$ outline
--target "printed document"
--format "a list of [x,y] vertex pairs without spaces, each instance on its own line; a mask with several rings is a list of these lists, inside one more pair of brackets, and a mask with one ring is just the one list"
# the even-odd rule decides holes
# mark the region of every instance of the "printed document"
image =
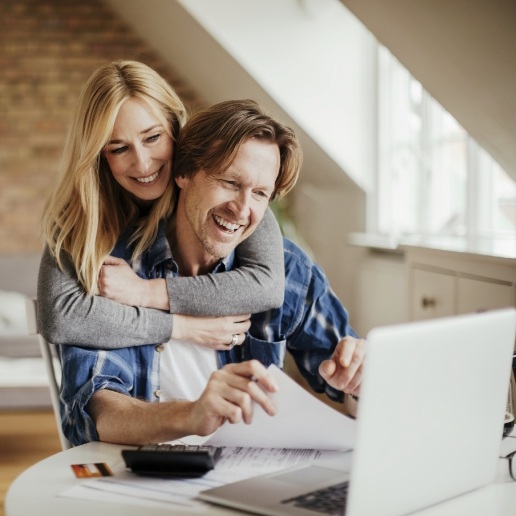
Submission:
[[356,421],[344,415],[325,404],[304,389],[276,366],[271,365],[268,369],[276,381],[279,387],[279,391],[270,395],[274,402],[277,410],[276,415],[271,417],[258,407],[254,412],[252,424],[248,425],[242,422],[237,424],[224,424],[206,440],[205,444],[217,446],[238,446],[272,448],[306,448],[324,450],[342,450],[354,448]]

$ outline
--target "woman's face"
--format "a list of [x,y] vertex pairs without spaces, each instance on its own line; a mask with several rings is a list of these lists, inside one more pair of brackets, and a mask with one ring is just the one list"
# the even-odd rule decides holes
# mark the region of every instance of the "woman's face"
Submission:
[[173,150],[173,142],[161,123],[141,100],[129,97],[122,105],[116,118],[111,137],[103,152],[115,180],[126,190],[142,201],[152,201],[163,195],[170,181]]

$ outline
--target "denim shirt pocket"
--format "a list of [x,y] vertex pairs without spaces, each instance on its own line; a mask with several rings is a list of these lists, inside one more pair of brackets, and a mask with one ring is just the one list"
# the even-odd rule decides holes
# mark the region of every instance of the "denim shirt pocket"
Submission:
[[275,342],[266,341],[259,339],[247,334],[246,341],[241,348],[242,355],[241,357],[242,361],[255,359],[262,363],[266,367],[273,364],[282,369],[285,356],[286,340],[274,341]]

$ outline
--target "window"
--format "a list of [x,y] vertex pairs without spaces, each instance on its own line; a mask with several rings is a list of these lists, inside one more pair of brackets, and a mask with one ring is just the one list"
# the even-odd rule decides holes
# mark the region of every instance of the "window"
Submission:
[[385,47],[379,46],[378,60],[379,156],[376,189],[377,211],[373,231],[400,237],[417,234],[426,235],[510,237],[516,235],[516,183],[421,86]]

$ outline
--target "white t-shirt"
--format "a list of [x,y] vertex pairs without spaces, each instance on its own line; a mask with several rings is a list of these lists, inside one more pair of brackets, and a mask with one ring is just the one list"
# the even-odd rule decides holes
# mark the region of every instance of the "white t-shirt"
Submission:
[[160,401],[165,401],[177,399],[192,400],[197,400],[205,388],[211,373],[218,369],[216,352],[208,348],[187,342],[171,339],[164,346],[160,359]]

